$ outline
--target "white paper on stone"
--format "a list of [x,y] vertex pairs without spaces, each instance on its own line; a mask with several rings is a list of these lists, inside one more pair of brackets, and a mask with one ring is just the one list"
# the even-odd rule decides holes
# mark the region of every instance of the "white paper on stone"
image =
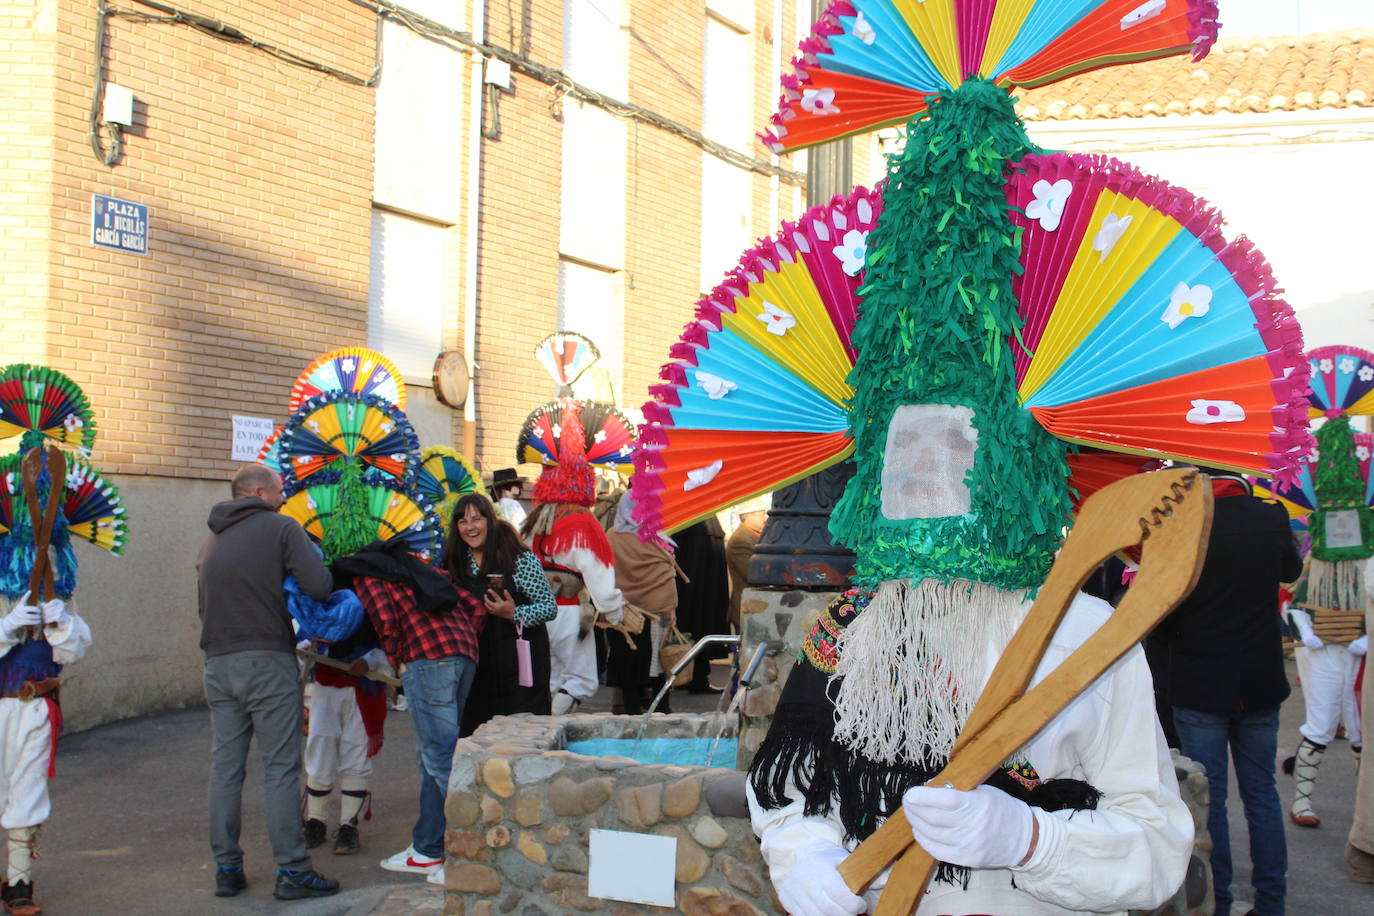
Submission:
[[590,833],[590,847],[588,893],[590,897],[672,908],[674,904],[677,838],[619,831],[592,829]]
[[935,518],[966,514],[971,509],[971,495],[964,481],[973,464],[977,443],[977,431],[973,425],[973,411],[970,407],[941,404],[900,405],[895,411],[889,425],[881,483],[882,514],[890,519]]

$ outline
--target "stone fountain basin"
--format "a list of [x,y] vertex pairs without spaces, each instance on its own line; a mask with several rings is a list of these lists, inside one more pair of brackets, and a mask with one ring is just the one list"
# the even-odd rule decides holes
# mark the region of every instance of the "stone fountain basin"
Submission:
[[[775,903],[748,816],[744,773],[731,768],[640,763],[624,756],[595,757],[567,751],[568,742],[604,738],[634,738],[641,718],[604,713],[550,717],[523,715],[495,718],[457,744],[446,803],[446,914],[480,916],[510,913],[532,916],[576,912],[706,914],[736,916],[785,912]],[[677,839],[675,909],[661,908],[588,897],[589,835],[593,828],[668,836]],[[673,738],[715,738],[720,719],[709,713],[653,715],[644,737]],[[734,737],[733,725],[724,736]]]

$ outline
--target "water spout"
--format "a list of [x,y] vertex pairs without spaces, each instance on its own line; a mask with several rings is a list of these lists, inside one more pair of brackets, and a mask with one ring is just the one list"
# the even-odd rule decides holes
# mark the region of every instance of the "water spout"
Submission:
[[785,648],[784,640],[774,639],[763,642],[757,646],[739,681],[739,685],[724,715],[720,720],[717,732],[706,761],[706,766],[711,767],[724,732],[730,721],[732,715],[736,714],[743,700],[755,673],[764,659],[775,655]]
[[738,645],[741,638],[737,635],[709,635],[699,640],[679,659],[670,672],[665,672],[664,683],[645,712],[635,736],[636,743],[641,740],[652,715],[680,672],[686,668],[705,647],[715,644]]

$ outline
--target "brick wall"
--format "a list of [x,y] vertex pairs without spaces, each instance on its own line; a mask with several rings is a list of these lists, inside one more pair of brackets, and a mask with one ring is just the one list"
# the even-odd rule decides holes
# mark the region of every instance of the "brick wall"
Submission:
[[[478,349],[478,460],[488,469],[511,464],[520,424],[530,410],[553,395],[551,383],[530,354],[536,342],[556,329],[560,183],[576,176],[560,176],[561,136],[555,91],[541,82],[516,73],[514,92],[501,98],[502,139],[485,143]],[[627,125],[623,351],[625,362],[617,395],[620,405],[638,409],[701,294],[698,251],[701,217],[701,150],[689,140],[649,125],[631,122]],[[629,101],[699,130],[706,7],[701,0],[629,0],[628,7]],[[562,3],[539,3],[523,18],[520,9],[488,5],[487,40],[550,66],[558,66],[562,55]],[[796,45],[790,3],[782,18],[785,33],[773,35],[773,3],[758,0],[751,35],[755,53],[754,107],[761,130],[777,99],[778,60],[790,58]],[[752,176],[752,235],[772,233],[774,206],[784,219],[795,215],[794,196],[785,184],[775,194],[768,176]],[[755,139],[748,152],[765,159],[767,150]]]
[[[230,414],[283,417],[293,376],[320,351],[366,338],[372,131],[372,92],[182,26],[110,18],[106,78],[135,92],[135,125],[126,131],[122,162],[109,169],[94,158],[86,138],[96,17],[93,0],[57,4],[51,232],[51,293],[47,318],[47,362],[72,376],[87,391],[101,427],[96,460],[108,471],[213,478],[228,472]],[[247,5],[229,0],[196,0],[196,12],[223,20],[252,37],[367,77],[375,64],[373,15],[357,6],[284,0]],[[93,192],[132,200],[150,207],[150,253],[142,257],[90,245],[90,202]]]
[[[375,92],[179,25],[110,17],[105,77],[136,93],[135,125],[126,131],[123,159],[112,169],[95,160],[87,140],[96,21],[96,0],[9,4],[0,16],[0,73],[14,89],[1,104],[0,196],[7,248],[6,319],[3,359],[43,361],[71,375],[89,394],[102,430],[94,459],[110,473],[220,479],[228,472],[231,414],[283,418],[291,379],[316,355],[335,346],[366,343]],[[562,128],[556,90],[518,72],[500,102],[501,139],[483,141],[477,348],[478,458],[487,470],[512,463],[515,436],[528,410],[552,396],[552,386],[530,352],[556,326]],[[626,235],[623,332],[624,359],[617,395],[622,406],[638,407],[698,298],[701,150],[687,139],[631,121],[625,149]],[[701,0],[628,0],[629,100],[695,129],[700,126],[705,7]],[[252,37],[365,78],[375,67],[375,21],[361,6],[294,0],[196,0],[195,12],[222,20]],[[545,0],[531,5],[488,4],[487,39],[555,69],[562,64],[563,3]],[[753,108],[761,128],[777,100],[777,72],[796,45],[790,1],[774,35],[774,3],[758,0],[750,27],[754,59]],[[146,257],[95,248],[88,239],[93,192],[135,201],[150,207],[150,252]],[[751,179],[752,235],[765,235],[796,212],[794,188],[755,174]],[[451,231],[452,305],[445,317],[445,345],[462,345],[464,225]],[[748,152],[764,158],[768,152],[755,140]]]

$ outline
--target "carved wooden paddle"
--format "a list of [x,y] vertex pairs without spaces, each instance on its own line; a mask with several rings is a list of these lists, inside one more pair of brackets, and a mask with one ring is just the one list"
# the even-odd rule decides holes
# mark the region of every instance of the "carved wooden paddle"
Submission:
[[[66,455],[55,445],[36,447],[27,452],[21,462],[21,482],[34,540],[34,560],[29,582],[30,600],[35,606],[55,597],[54,574],[49,552],[52,531],[61,502],[66,476]],[[48,498],[40,517],[38,495],[38,479],[42,471],[45,451],[50,480]],[[41,629],[30,628],[30,635],[41,635]]]
[[[928,783],[968,790],[982,783],[1004,760],[1038,733],[1055,715],[1152,629],[1194,586],[1204,558],[1211,521],[1212,495],[1207,478],[1191,470],[1170,470],[1126,478],[1100,490],[1083,503],[1074,526],[1032,608],[1003,653],[952,751],[950,764]],[[1028,694],[1022,696],[1070,602],[1093,570],[1113,553],[1146,542],[1139,573],[1128,595],[1106,624]],[[935,860],[913,841],[909,823],[900,808],[840,865],[840,874],[857,894],[894,859],[910,848],[894,868],[874,916],[903,916],[913,911],[934,870]]]

